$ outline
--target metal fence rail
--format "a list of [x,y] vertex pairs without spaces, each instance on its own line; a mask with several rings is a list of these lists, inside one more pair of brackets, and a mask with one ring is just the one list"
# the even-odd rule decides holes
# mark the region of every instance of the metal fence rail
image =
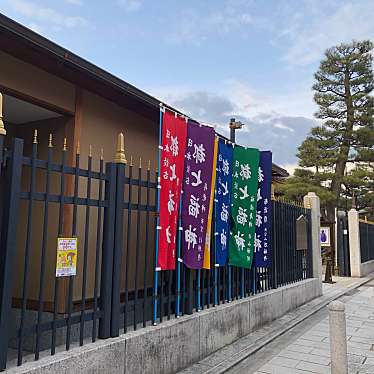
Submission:
[[[311,210],[291,203],[278,201],[273,201],[273,241],[275,270],[275,287],[285,285],[308,278],[312,277],[312,256],[310,255],[311,249]],[[296,250],[296,238],[297,234],[296,225],[296,220],[303,215],[308,223],[307,244],[308,250]]]
[[[132,160],[127,165],[123,159],[116,163],[105,163],[102,157],[93,157],[91,149],[87,158],[81,160],[80,152],[76,151],[74,166],[68,165],[66,141],[61,152],[55,150],[50,139],[45,161],[39,155],[38,142],[35,136],[30,156],[24,156],[23,140],[15,138],[8,151],[0,150],[0,156],[5,155],[5,163],[0,161],[0,185],[4,190],[0,204],[1,225],[0,300],[0,370],[5,370],[9,348],[16,352],[16,363],[21,366],[25,355],[33,354],[35,359],[39,359],[41,351],[50,350],[52,356],[59,345],[68,350],[75,344],[83,345],[87,341],[111,337],[133,330],[236,300],[308,278],[312,276],[311,231],[311,211],[299,205],[280,201],[272,201],[272,267],[245,269],[232,266],[215,267],[213,231],[210,269],[190,270],[177,258],[174,270],[157,272],[157,290],[153,274],[155,263],[155,237],[157,222],[157,172],[152,172],[149,163],[145,169],[141,162],[135,166]],[[77,276],[55,278],[56,237],[78,237],[79,252]],[[308,248],[303,251],[296,250],[296,221],[303,214],[308,224]],[[20,292],[15,294],[13,282],[18,278],[22,279],[18,284]],[[10,315],[17,322],[14,329],[9,322]],[[156,316],[152,313],[157,300]]]
[[[23,141],[19,139],[14,140],[11,151],[5,154],[6,161],[10,164],[5,171],[7,177],[13,180],[13,189],[7,189],[4,198],[5,215],[9,209],[9,216],[2,223],[17,228],[17,244],[14,235],[7,233],[2,251],[6,256],[23,256],[22,263],[16,262],[14,258],[6,265],[10,270],[3,279],[2,288],[8,292],[12,292],[12,282],[16,280],[12,275],[16,271],[22,279],[20,288],[21,293],[8,298],[4,311],[8,311],[8,319],[13,314],[19,322],[16,332],[10,330],[10,323],[1,326],[1,340],[9,338],[17,352],[17,365],[22,363],[24,350],[33,352],[37,361],[41,351],[49,347],[52,355],[56,352],[56,344],[61,345],[63,340],[68,350],[72,340],[77,340],[81,346],[85,337],[90,336],[92,341],[96,340],[98,334],[106,336],[96,328],[104,312],[99,307],[99,289],[101,269],[101,256],[103,225],[103,210],[108,205],[103,192],[107,177],[103,170],[104,162],[100,159],[99,171],[92,171],[92,154],[87,157],[88,168],[80,169],[80,154],[76,154],[75,167],[66,166],[66,142],[63,146],[61,163],[53,163],[53,157],[55,152],[50,139],[46,161],[38,159],[38,142],[35,134],[31,157],[23,157]],[[59,278],[54,276],[54,266],[50,266],[51,259],[55,264],[55,240],[51,241],[51,237],[82,237],[81,262],[77,277]],[[7,205],[8,201],[19,206],[26,216],[25,222],[17,210]],[[89,272],[87,267],[89,251],[94,258],[93,265]],[[87,284],[89,280],[94,284],[92,295],[87,296]],[[52,300],[46,301],[47,286],[52,285],[49,291],[53,291]],[[74,181],[74,186],[71,196],[67,190],[69,179]],[[89,242],[89,232],[95,232],[94,240]],[[97,189],[93,198],[93,182]],[[67,290],[65,298],[62,294],[63,289]],[[30,282],[37,288],[31,289]],[[78,233],[78,225],[83,232]],[[74,284],[76,279],[80,280],[78,284]],[[75,338],[71,337],[73,328]],[[15,178],[15,170],[19,170]],[[67,217],[72,217],[68,222]],[[90,327],[86,326],[90,321]]]
[[370,222],[365,220],[360,220],[359,223],[360,238],[361,258],[361,264],[369,261],[374,260],[374,222]]

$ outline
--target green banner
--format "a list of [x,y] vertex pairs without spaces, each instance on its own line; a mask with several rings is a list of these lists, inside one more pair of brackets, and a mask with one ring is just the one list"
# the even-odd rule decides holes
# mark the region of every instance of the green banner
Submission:
[[234,155],[232,181],[232,207],[231,211],[232,221],[229,250],[229,264],[240,267],[250,268],[253,260],[256,222],[256,210],[257,204],[258,182],[259,150],[252,148],[244,148],[239,146],[235,146],[234,151]]

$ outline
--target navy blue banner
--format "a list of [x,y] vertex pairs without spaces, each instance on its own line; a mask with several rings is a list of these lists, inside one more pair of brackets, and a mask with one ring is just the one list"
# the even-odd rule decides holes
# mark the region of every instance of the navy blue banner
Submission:
[[271,207],[271,195],[272,173],[272,153],[269,151],[262,151],[260,154],[260,158],[258,178],[259,186],[258,190],[257,203],[256,226],[255,249],[254,262],[256,267],[271,267],[271,222],[272,218]]
[[216,181],[215,202],[215,263],[221,266],[227,265],[228,255],[228,250],[230,234],[230,220],[231,202],[232,180],[233,154],[233,148],[231,144],[226,144],[225,140],[219,138]]

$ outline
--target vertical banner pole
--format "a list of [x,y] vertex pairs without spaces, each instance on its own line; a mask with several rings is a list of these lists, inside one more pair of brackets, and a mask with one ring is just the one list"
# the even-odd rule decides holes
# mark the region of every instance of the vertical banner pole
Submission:
[[214,217],[213,226],[213,238],[214,258],[214,306],[218,305],[218,283],[217,285],[218,277],[218,267],[217,260],[216,239],[217,234],[218,236],[216,224],[217,220],[217,200],[215,195],[214,200],[214,208],[213,219]]
[[244,298],[245,294],[245,276],[244,278],[245,273],[245,269],[243,268],[240,269],[241,273],[241,298]]
[[180,316],[180,298],[181,270],[181,251],[182,229],[182,221],[181,223],[182,217],[182,195],[181,193],[179,210],[178,231],[178,236],[177,257],[177,288],[176,309],[176,317],[179,318]]
[[228,302],[231,302],[232,298],[231,300],[231,283],[232,269],[230,265],[228,265]]
[[254,264],[253,263],[252,270],[252,274],[253,272],[252,279],[252,290],[254,296],[256,293],[256,281],[257,283],[256,268]]
[[[158,282],[158,272],[159,270],[157,266],[158,264],[159,237],[159,227],[160,219],[159,215],[160,207],[160,191],[161,187],[160,180],[160,174],[158,174],[157,181],[157,202],[156,209],[157,219],[156,232],[155,255],[155,261],[154,265],[155,269],[154,272],[154,297],[153,324],[156,325],[157,323],[157,304]],[[161,167],[161,163],[162,129],[163,110],[160,107],[160,113],[159,136],[158,159],[158,171]]]
[[201,294],[200,296],[201,290],[201,269],[198,269],[197,272],[197,311],[200,311],[201,309]]

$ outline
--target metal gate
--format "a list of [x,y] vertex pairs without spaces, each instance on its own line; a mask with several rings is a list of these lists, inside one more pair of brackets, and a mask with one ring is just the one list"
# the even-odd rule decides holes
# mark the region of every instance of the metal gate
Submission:
[[337,257],[339,273],[339,276],[351,276],[350,264],[349,241],[348,219],[345,212],[338,212],[337,215]]

